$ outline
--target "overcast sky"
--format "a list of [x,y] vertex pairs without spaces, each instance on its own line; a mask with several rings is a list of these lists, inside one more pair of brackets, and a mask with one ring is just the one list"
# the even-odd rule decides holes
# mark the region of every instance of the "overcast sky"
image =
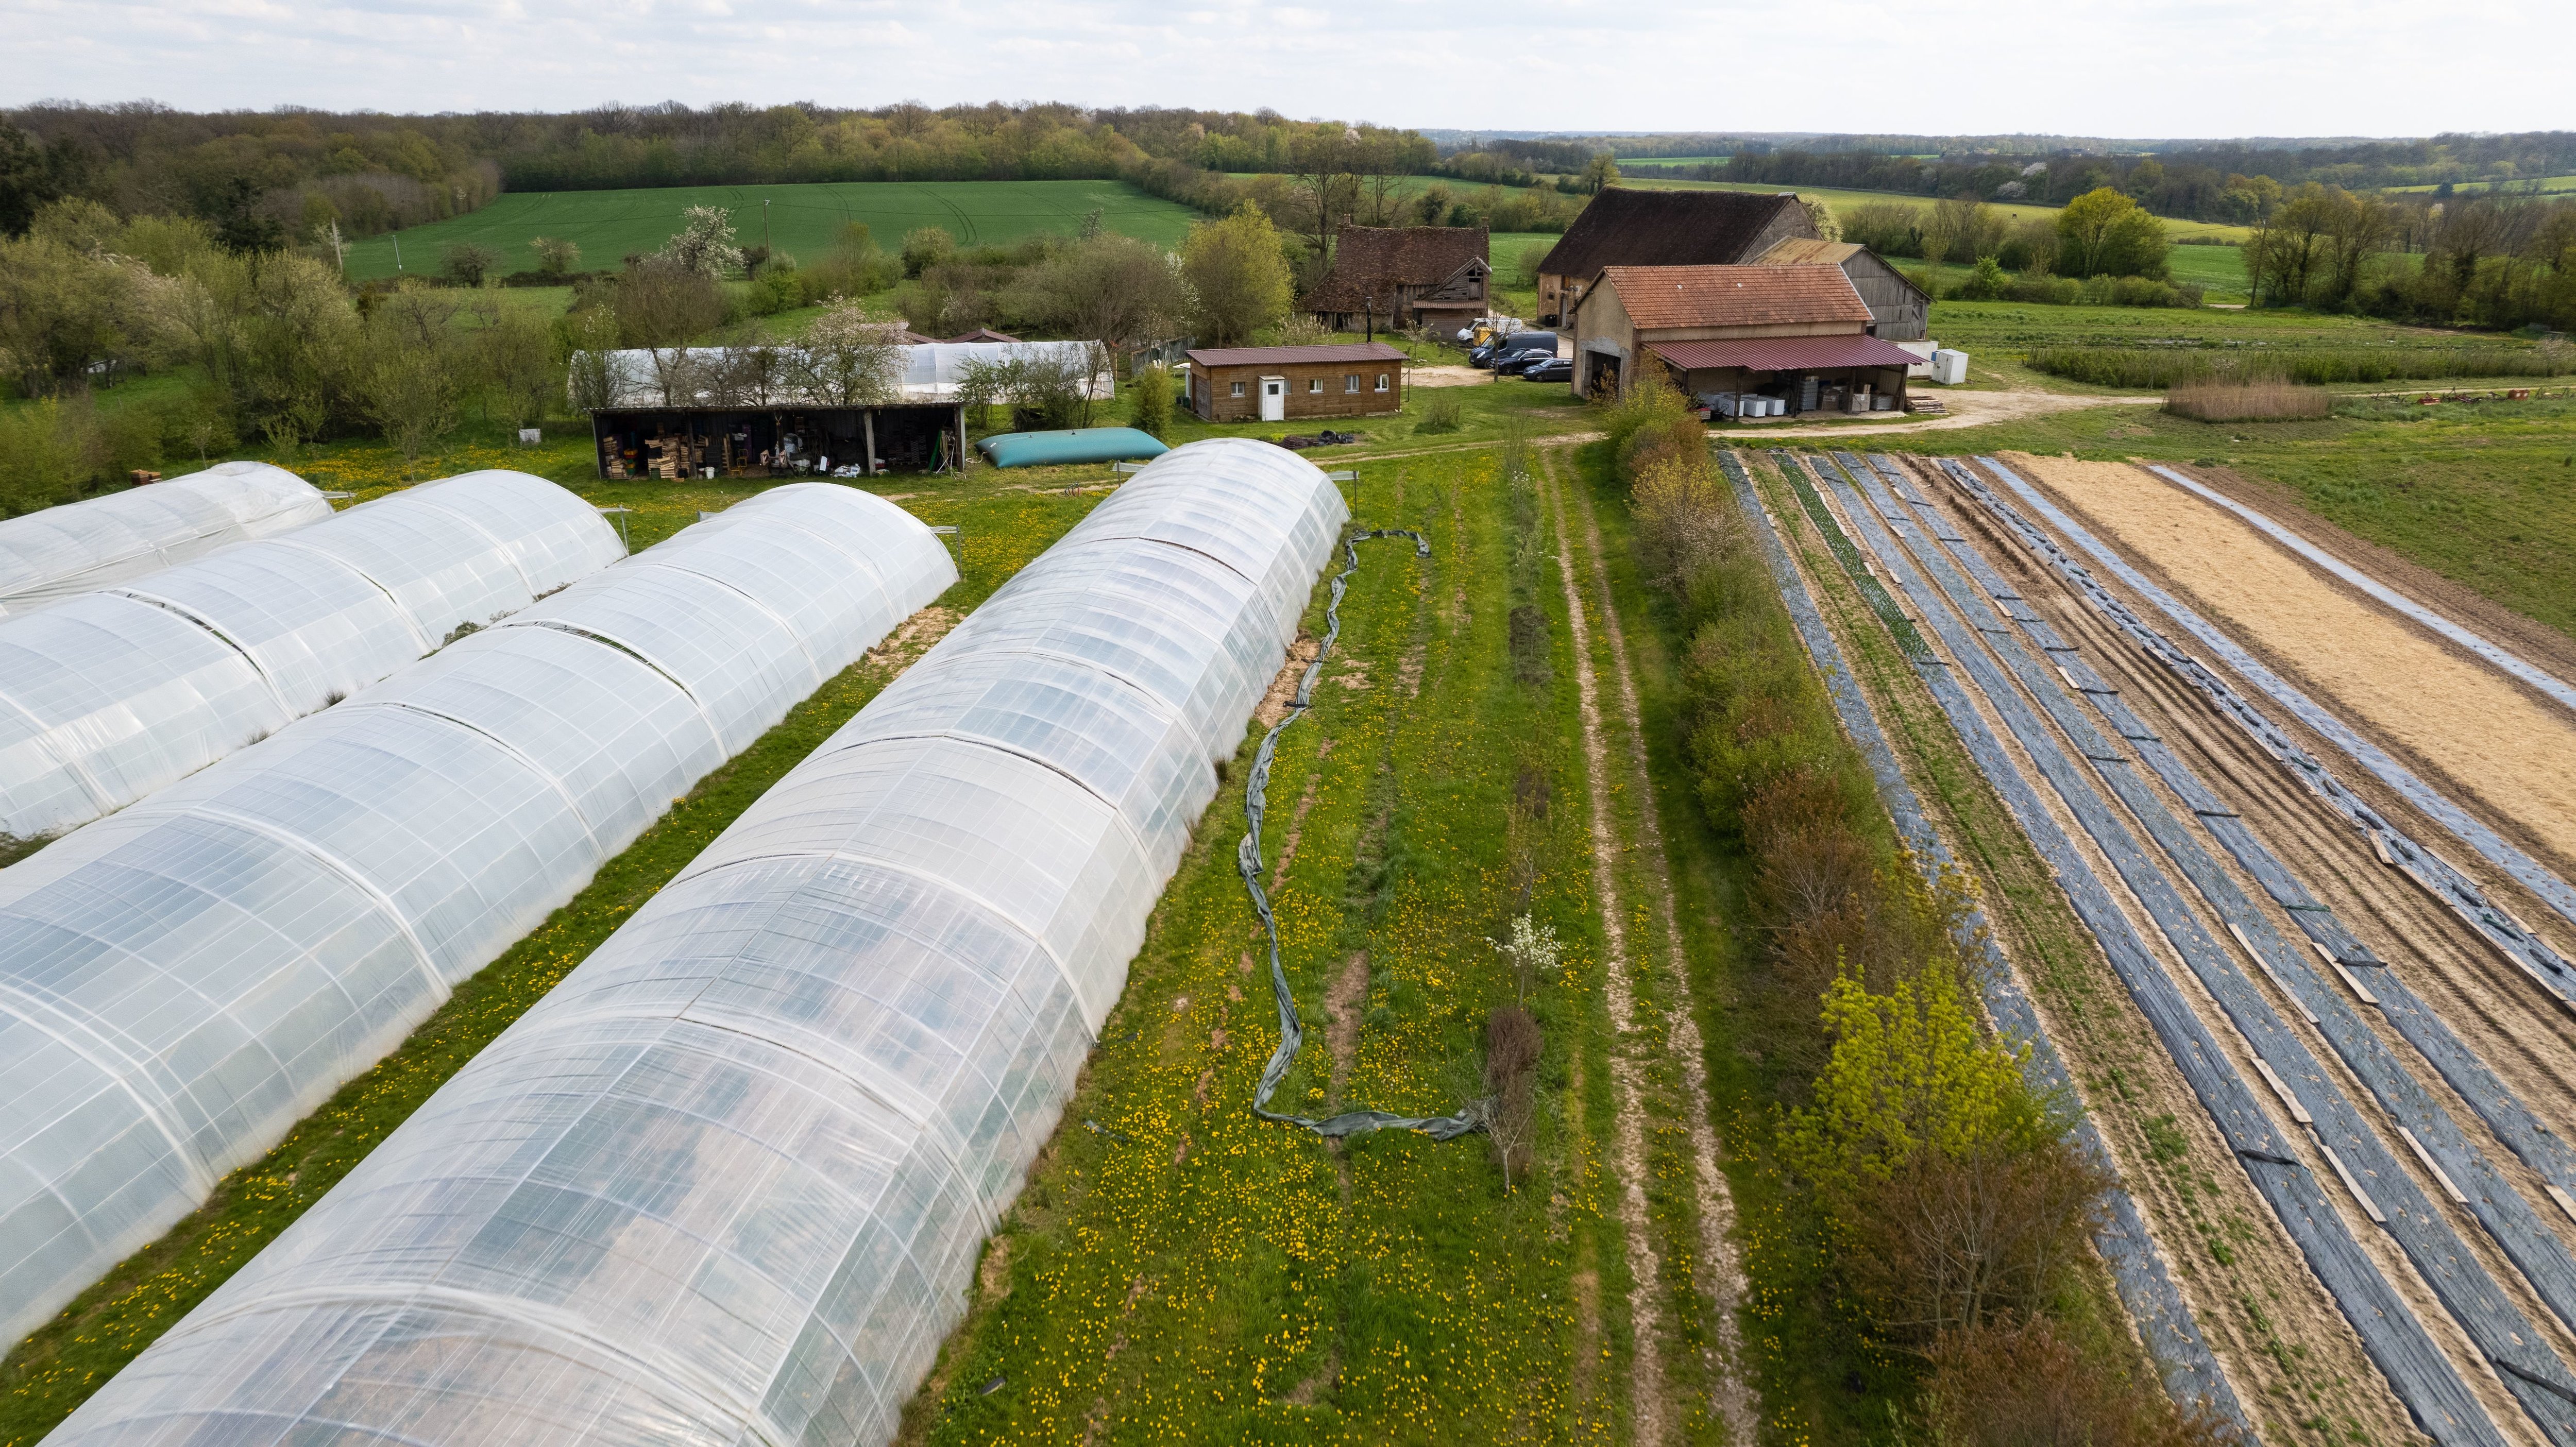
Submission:
[[2014,0],[1977,4],[1738,0],[1709,4],[1390,0],[1312,5],[1108,0],[153,0],[0,0],[0,101],[153,99],[185,109],[574,110],[606,102],[814,101],[839,106],[1027,100],[1254,109],[1402,125],[1537,130],[1784,130],[1952,134],[2018,131],[2113,136],[2399,135],[2576,127],[2576,4],[2568,0],[2135,0],[2120,5]]

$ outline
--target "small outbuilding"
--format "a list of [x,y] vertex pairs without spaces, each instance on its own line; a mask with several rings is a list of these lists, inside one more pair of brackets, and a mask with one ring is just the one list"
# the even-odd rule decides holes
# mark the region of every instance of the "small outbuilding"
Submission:
[[1638,189],[1613,186],[1596,194],[1539,265],[1537,309],[1541,325],[1564,326],[1589,284],[1607,267],[1730,265],[1750,263],[1784,240],[1819,236],[1813,219],[1794,193]]
[[1337,232],[1332,268],[1307,296],[1302,308],[1334,331],[1361,331],[1373,325],[1394,329],[1420,324],[1452,330],[1490,310],[1489,232],[1483,227],[1368,227],[1344,224]]
[[1188,354],[1188,405],[1194,414],[1207,421],[1280,421],[1393,413],[1402,410],[1406,354],[1390,344],[1373,342],[1300,346],[1193,349]]
[[1781,402],[1788,413],[1823,410],[1902,410],[1907,368],[1917,360],[1910,352],[1868,333],[1873,314],[1840,266],[1818,265],[1607,267],[1586,286],[1570,327],[1578,395],[1625,395],[1648,368],[1661,368],[1685,395],[1703,397],[1757,396]]

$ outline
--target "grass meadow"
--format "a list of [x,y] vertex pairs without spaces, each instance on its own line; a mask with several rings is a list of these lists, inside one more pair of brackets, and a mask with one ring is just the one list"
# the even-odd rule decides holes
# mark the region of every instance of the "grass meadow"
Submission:
[[629,253],[650,252],[679,229],[684,208],[721,205],[731,212],[739,240],[758,245],[763,239],[763,200],[767,199],[769,244],[803,259],[819,258],[843,223],[867,223],[880,245],[893,249],[912,228],[943,226],[963,245],[1008,242],[1039,231],[1075,233],[1090,210],[1099,209],[1105,229],[1168,245],[1176,244],[1198,213],[1113,180],[1055,181],[867,182],[510,193],[469,214],[362,241],[348,248],[347,275],[359,281],[394,275],[397,235],[406,271],[434,274],[442,247],[466,241],[501,252],[504,270],[534,269],[538,262],[528,243],[538,236],[570,240],[581,246],[584,267],[614,269]]

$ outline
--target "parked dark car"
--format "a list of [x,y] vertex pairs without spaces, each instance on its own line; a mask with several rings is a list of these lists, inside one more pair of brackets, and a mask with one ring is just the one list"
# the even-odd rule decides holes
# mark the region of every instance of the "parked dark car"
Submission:
[[1507,354],[1496,361],[1494,368],[1498,376],[1520,376],[1528,369],[1554,360],[1553,350],[1525,350],[1520,352]]
[[1572,381],[1574,373],[1574,359],[1550,356],[1528,366],[1519,373],[1522,379],[1535,382],[1563,383]]
[[1557,346],[1557,337],[1553,332],[1525,331],[1498,338],[1487,346],[1470,353],[1470,361],[1479,366],[1494,366],[1503,360],[1520,353],[1532,351],[1553,355]]

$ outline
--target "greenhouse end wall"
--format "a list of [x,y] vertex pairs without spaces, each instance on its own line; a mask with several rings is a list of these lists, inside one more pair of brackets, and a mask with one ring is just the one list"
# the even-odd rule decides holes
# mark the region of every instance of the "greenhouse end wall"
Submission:
[[849,488],[807,483],[771,490],[459,641],[358,695],[0,872],[0,1329],[23,1334],[115,1262],[198,1206],[224,1174],[256,1159],[333,1091],[393,1048],[462,982],[543,921],[681,796],[957,578],[943,544],[897,506]]
[[334,515],[326,497],[295,474],[263,462],[227,462],[194,474],[50,508],[0,522],[0,617],[17,617],[78,594],[158,570],[235,542],[257,539],[322,521]]
[[438,647],[463,626],[483,627],[622,558],[623,546],[596,508],[552,482],[519,473],[487,470],[406,489],[304,527],[120,582],[0,623],[0,833],[35,839],[109,814],[385,677]]
[[374,1440],[518,1447],[883,1443],[962,1310],[977,1252],[1055,1124],[1167,880],[1285,652],[1346,516],[1336,490],[1314,467],[1271,445],[1227,439],[1181,447],[1137,474],[760,800],[531,1012],[467,1066],[317,1206],[66,1422],[53,1442]]

